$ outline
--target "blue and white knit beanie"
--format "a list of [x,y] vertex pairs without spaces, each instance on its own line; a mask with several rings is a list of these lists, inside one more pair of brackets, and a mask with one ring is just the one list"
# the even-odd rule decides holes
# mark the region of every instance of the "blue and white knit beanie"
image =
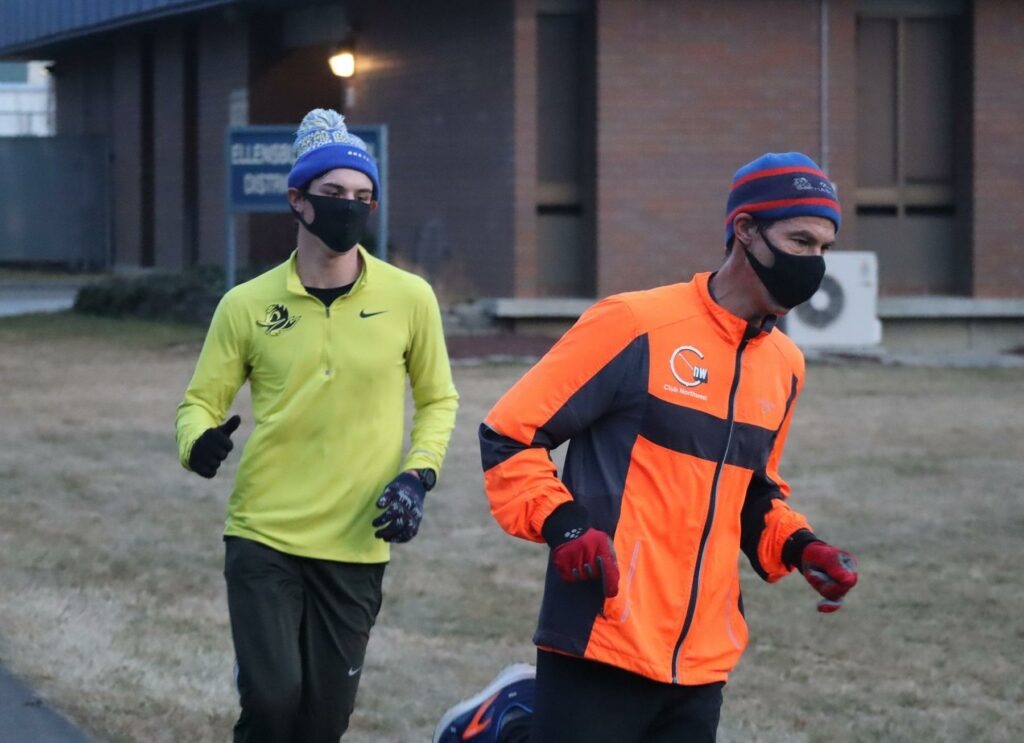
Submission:
[[727,203],[725,226],[725,240],[727,247],[733,237],[733,219],[739,212],[747,212],[759,220],[772,221],[804,216],[822,217],[833,222],[838,232],[841,221],[841,209],[833,184],[817,164],[806,155],[797,152],[765,154],[737,170],[734,176]]
[[333,110],[317,108],[306,114],[296,134],[293,150],[295,161],[288,177],[288,187],[303,189],[314,179],[326,172],[336,168],[349,168],[366,174],[373,183],[373,200],[380,201],[380,189],[378,168],[364,141],[349,132],[344,122],[344,116]]

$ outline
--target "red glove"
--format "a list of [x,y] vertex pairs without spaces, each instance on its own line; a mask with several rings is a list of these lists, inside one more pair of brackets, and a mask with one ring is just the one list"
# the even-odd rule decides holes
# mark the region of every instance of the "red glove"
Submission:
[[603,594],[607,597],[613,597],[618,593],[619,571],[611,538],[605,533],[593,528],[589,528],[579,536],[564,543],[552,550],[551,557],[553,565],[561,578],[566,581],[591,580],[601,579]]
[[818,612],[830,613],[838,610],[846,593],[856,584],[858,579],[856,558],[852,554],[821,541],[815,541],[808,544],[803,550],[801,562],[801,572],[813,588],[824,597],[817,605]]
[[618,593],[619,571],[612,541],[608,534],[590,526],[589,514],[584,507],[572,500],[559,506],[546,520],[542,529],[543,536],[552,549],[551,561],[560,577],[567,582],[586,580],[601,580],[604,597],[613,597]]

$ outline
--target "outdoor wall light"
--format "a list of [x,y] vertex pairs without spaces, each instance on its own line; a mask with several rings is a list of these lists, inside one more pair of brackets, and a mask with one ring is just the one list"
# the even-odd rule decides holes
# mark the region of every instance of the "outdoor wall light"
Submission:
[[341,46],[329,59],[329,65],[332,72],[335,76],[343,78],[351,78],[355,73],[355,68],[356,64],[354,52],[352,46]]

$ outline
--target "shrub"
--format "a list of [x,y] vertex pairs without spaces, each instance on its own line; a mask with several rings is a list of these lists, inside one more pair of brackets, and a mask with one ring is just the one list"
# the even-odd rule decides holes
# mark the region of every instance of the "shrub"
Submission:
[[[112,276],[84,287],[79,291],[73,310],[85,314],[122,318],[127,317],[205,325],[209,322],[219,300],[224,292],[224,273],[219,267],[195,267],[183,273],[153,273],[131,276]],[[248,271],[246,276],[239,276],[239,283],[259,271]]]

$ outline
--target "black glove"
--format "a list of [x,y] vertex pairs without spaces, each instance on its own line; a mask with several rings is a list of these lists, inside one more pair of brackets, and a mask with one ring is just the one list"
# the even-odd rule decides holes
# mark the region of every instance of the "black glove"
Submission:
[[383,513],[372,521],[372,526],[381,527],[374,535],[388,542],[408,542],[417,534],[423,515],[424,502],[426,493],[424,486],[418,476],[406,472],[397,476],[392,482],[388,484],[376,503],[378,508],[384,509]]
[[234,415],[218,427],[207,429],[195,442],[190,453],[188,462],[190,470],[203,477],[209,479],[215,476],[219,467],[233,447],[233,443],[230,437],[240,424],[240,416]]

